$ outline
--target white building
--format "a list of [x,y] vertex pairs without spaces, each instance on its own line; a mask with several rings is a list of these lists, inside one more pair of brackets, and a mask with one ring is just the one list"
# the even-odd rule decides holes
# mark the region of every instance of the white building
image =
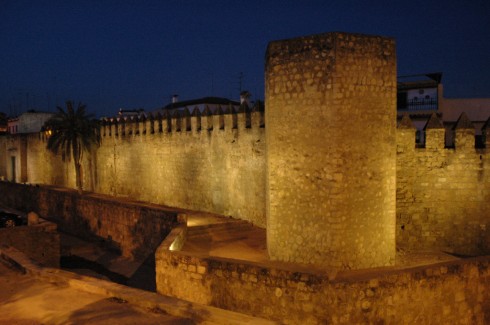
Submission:
[[238,110],[240,106],[240,102],[231,100],[226,98],[216,97],[206,97],[192,100],[178,101],[178,97],[174,95],[171,103],[158,110],[154,112],[154,114],[168,112],[172,114],[176,111],[183,112],[186,107],[191,114],[196,107],[201,113],[207,108],[214,113],[220,106],[222,110],[226,110],[230,105],[236,110]]
[[477,143],[481,138],[481,129],[490,116],[490,98],[444,98],[443,94],[442,73],[429,73],[427,74],[398,77],[397,102],[398,119],[400,120],[403,114],[408,114],[414,126],[417,130],[417,143],[424,144],[424,128],[431,114],[435,112],[444,125],[446,130],[446,145],[451,147],[453,140],[452,129],[463,112],[467,115],[475,128],[475,136]]
[[40,112],[32,110],[24,113],[17,117],[9,118],[8,123],[8,134],[29,133],[33,133],[40,132],[45,122],[51,118],[55,114],[48,112]]

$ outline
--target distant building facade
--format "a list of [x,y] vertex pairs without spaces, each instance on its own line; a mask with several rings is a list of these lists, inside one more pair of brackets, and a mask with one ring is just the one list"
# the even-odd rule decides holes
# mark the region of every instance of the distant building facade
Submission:
[[397,93],[397,103],[398,121],[406,114],[409,116],[417,130],[416,140],[419,145],[423,145],[425,141],[425,128],[429,119],[434,112],[441,121],[446,129],[445,143],[450,146],[454,141],[454,128],[458,119],[464,111],[475,128],[475,139],[477,146],[482,143],[482,136],[481,129],[485,123],[490,113],[490,98],[444,98],[443,94],[442,73],[419,74],[421,75],[398,76]]
[[178,96],[174,95],[172,98],[172,102],[168,104],[162,108],[155,111],[154,114],[168,112],[173,114],[175,111],[182,112],[187,108],[191,113],[195,110],[193,109],[198,109],[202,113],[207,108],[213,113],[220,107],[224,110],[231,106],[233,109],[238,110],[240,106],[240,102],[220,97],[205,97],[196,99],[181,101],[178,100]]
[[44,123],[54,116],[54,113],[46,112],[40,112],[32,110],[24,113],[17,117],[11,118],[8,119],[8,130],[7,130],[9,134],[28,133],[33,133],[41,131]]
[[8,128],[7,129],[8,124],[8,120],[6,114],[1,112],[0,113],[0,134],[5,134],[7,132]]

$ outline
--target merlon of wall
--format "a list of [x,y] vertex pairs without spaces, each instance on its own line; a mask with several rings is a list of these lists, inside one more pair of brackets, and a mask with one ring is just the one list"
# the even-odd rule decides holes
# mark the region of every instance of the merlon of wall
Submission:
[[197,107],[190,113],[189,109],[185,108],[182,113],[176,111],[172,114],[166,111],[162,114],[151,115],[148,117],[120,117],[102,120],[102,136],[123,136],[190,131],[191,132],[256,128],[262,128],[265,126],[264,119],[264,112],[257,109],[257,107],[250,108],[243,104],[238,112],[230,105],[225,109],[218,107],[213,113],[208,107],[201,113]]
[[408,116],[404,116],[397,129],[397,214],[396,237],[398,247],[407,249],[440,250],[461,255],[484,255],[490,253],[490,175],[489,168],[490,164],[489,145],[485,148],[475,148],[475,131],[466,116],[462,114],[455,128],[455,146],[445,147],[444,142],[445,130],[434,114],[426,126],[426,147],[416,147],[415,136],[416,129],[412,126]]
[[[416,139],[415,135],[416,129],[409,118],[408,114],[404,114],[398,126],[398,137],[401,135],[400,130],[406,130],[401,133],[411,134],[407,138],[402,140],[397,138],[397,146],[403,145],[408,147],[412,147],[424,148],[428,150],[435,150],[449,148],[466,151],[472,151],[483,148],[476,148],[475,133],[475,127],[464,112],[463,112],[452,129],[450,130],[444,127],[441,119],[434,113],[431,115],[424,128],[425,134],[425,143],[420,144],[416,144]],[[485,148],[490,148],[490,142],[487,136],[490,132],[487,122],[481,129],[484,139],[483,144]],[[452,143],[447,143],[447,138],[452,139]]]

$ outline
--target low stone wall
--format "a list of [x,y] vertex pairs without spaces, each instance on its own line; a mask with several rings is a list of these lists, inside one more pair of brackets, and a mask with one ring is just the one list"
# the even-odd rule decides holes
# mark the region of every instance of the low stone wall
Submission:
[[168,295],[191,301],[274,320],[287,324],[488,324],[490,320],[490,257],[481,257],[401,270],[362,270],[344,275],[339,274],[332,281],[325,275],[283,269],[257,264],[247,264],[243,262],[223,259],[190,256],[183,253],[159,249],[156,256],[157,292],[164,295]]
[[[11,247],[5,249],[0,246],[0,263],[5,263],[43,282],[56,283],[61,286],[66,286],[93,294],[97,294],[107,298],[117,299],[145,310],[150,310],[188,319],[188,322],[179,322],[179,324],[186,324],[241,325],[245,324],[262,325],[271,325],[276,323],[267,320],[221,309],[163,296],[144,290],[129,287],[112,282],[57,269],[45,267],[40,267],[33,262],[21,252]],[[2,324],[8,324],[3,321]]]
[[58,223],[60,230],[88,238],[95,236],[114,248],[120,250],[121,254],[127,257],[138,258],[144,258],[153,253],[163,240],[169,233],[178,220],[178,212],[162,208],[161,206],[128,201],[119,200],[100,195],[87,194],[79,195],[75,190],[62,189],[40,186],[32,186],[16,184],[5,182],[0,182],[0,192],[5,194],[0,197],[0,204],[22,211],[34,211],[42,217],[54,220]]
[[56,229],[56,225],[50,222],[41,219],[39,223],[35,225],[22,226],[11,228],[0,228],[0,246],[11,246],[22,252],[28,257],[45,266],[59,268],[60,264],[60,237]]

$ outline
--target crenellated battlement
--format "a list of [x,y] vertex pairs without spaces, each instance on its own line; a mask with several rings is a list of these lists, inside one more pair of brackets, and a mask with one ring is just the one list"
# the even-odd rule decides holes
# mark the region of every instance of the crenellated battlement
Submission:
[[[431,116],[417,143],[416,129],[407,114],[396,126],[396,56],[394,40],[383,37],[341,33],[330,33],[270,43],[268,50],[266,68],[266,111],[242,105],[238,110],[230,106],[213,109],[193,107],[136,117],[120,116],[101,120],[102,145],[83,156],[82,168],[85,190],[177,207],[211,212],[246,220],[267,229],[268,251],[272,259],[342,268],[357,268],[393,265],[397,246],[420,249],[437,249],[458,254],[476,255],[490,253],[490,133],[490,117],[475,142],[475,127],[464,113],[452,128],[444,125],[436,113]],[[9,157],[0,162],[0,177],[10,180],[75,187],[74,167],[46,150],[47,133],[0,137],[0,156]]]
[[[487,254],[490,250],[488,215],[490,200],[490,174],[488,169],[490,165],[488,120],[482,129],[483,147],[475,147],[475,127],[463,112],[452,129],[445,128],[435,113],[430,117],[425,128],[425,144],[419,145],[416,141],[416,130],[407,114],[399,123],[397,130],[397,224],[396,232],[397,245],[409,249],[437,249],[462,255],[472,255]],[[449,136],[454,141],[448,145],[445,141]]]
[[[455,125],[452,129],[445,128],[442,122],[435,112],[429,119],[424,129],[424,143],[416,143],[416,130],[407,114],[403,116],[397,127],[397,147],[399,153],[417,148],[419,150],[423,150],[436,151],[445,149],[460,152],[471,152],[486,153],[486,149],[490,148],[490,117],[481,129],[483,142],[478,147],[475,137],[476,129],[464,111],[458,119]],[[450,144],[446,143],[446,139],[451,139]]]
[[245,105],[237,111],[231,105],[225,108],[219,107],[213,111],[207,106],[202,112],[196,107],[191,111],[187,107],[182,111],[168,112],[140,116],[106,118],[102,120],[101,133],[103,137],[122,137],[185,132],[197,133],[202,132],[240,130],[265,128],[264,115],[264,111],[255,106],[251,108]]

